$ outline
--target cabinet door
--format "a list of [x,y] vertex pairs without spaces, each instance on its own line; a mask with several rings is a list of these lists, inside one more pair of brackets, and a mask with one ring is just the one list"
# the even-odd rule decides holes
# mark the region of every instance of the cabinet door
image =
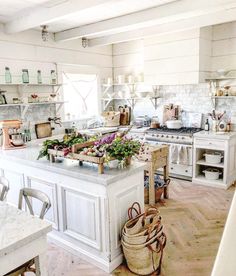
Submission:
[[101,225],[100,220],[101,212],[100,201],[99,197],[94,196],[89,194],[74,190],[63,187],[62,190],[63,221],[64,226],[63,227],[64,233],[71,237],[72,237],[97,249],[101,250]]
[[19,194],[20,190],[20,189],[24,187],[24,175],[20,173],[15,172],[8,170],[4,170],[4,172],[3,174],[9,182],[9,189],[6,200],[7,200],[7,202],[17,207],[18,207]]
[[[50,199],[51,203],[51,207],[48,211],[45,216],[45,219],[52,223],[53,224],[53,228],[58,230],[58,212],[57,195],[56,184],[54,183],[44,181],[33,177],[27,176],[27,183],[28,187],[39,190],[47,194]],[[40,212],[42,207],[42,203],[38,200],[37,199],[33,199],[32,201],[33,209],[36,215],[39,215]]]

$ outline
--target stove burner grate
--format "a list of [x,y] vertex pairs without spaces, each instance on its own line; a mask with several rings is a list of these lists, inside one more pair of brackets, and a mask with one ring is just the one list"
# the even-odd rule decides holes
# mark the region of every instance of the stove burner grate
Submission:
[[165,126],[163,126],[159,128],[149,128],[148,132],[149,131],[152,131],[158,133],[168,133],[185,134],[193,134],[202,130],[201,128],[187,127],[183,127],[179,129],[170,129]]

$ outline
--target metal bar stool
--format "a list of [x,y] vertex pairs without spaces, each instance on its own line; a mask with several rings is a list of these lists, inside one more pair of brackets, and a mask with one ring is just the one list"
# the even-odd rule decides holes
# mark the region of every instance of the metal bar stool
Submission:
[[[40,213],[39,216],[40,219],[44,219],[44,217],[47,212],[50,208],[51,207],[51,203],[49,197],[44,193],[42,191],[30,188],[24,188],[20,190],[18,208],[22,210],[23,202],[23,198],[24,198],[26,205],[27,209],[29,210],[30,214],[34,216],[35,215],[33,209],[32,202],[32,198],[37,199],[42,202],[42,208]],[[35,263],[35,267],[37,265],[36,261],[37,260],[33,259],[26,263],[7,274],[4,276],[17,276],[19,275],[24,276],[26,271],[27,272],[34,272],[36,275],[36,269],[32,267]]]
[[0,179],[0,201],[3,201],[5,199],[9,189],[9,182],[5,177],[1,176]]

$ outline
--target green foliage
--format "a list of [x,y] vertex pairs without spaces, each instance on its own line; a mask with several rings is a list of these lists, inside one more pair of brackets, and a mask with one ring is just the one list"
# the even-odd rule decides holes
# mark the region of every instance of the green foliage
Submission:
[[53,139],[55,140],[47,140],[43,142],[43,146],[39,153],[38,158],[37,156],[37,160],[46,156],[49,160],[48,149],[54,149],[55,146],[60,146],[62,142],[61,142],[57,139]]
[[107,155],[111,157],[119,160],[119,161],[123,160],[128,157],[132,157],[133,155],[138,154],[141,144],[139,141],[134,140],[125,138],[126,137],[120,138],[122,137],[117,137],[106,149]]
[[72,136],[62,141],[60,141],[57,139],[51,140],[47,140],[43,142],[43,146],[38,155],[37,160],[46,156],[47,158],[48,160],[49,158],[48,149],[54,149],[61,150],[66,149],[70,150],[71,148],[74,144],[83,143],[87,140],[81,136]]

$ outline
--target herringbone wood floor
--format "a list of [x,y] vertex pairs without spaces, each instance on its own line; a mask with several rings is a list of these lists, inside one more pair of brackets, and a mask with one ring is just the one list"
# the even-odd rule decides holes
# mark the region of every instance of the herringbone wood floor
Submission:
[[[164,254],[164,258],[162,272],[162,276],[209,276],[212,268],[219,244],[234,191],[234,186],[226,191],[218,189],[201,186],[196,186],[188,182],[180,180],[172,180],[170,187],[170,199],[165,201],[164,206],[159,204],[165,230],[168,238],[168,242]],[[50,244],[48,254],[49,276],[82,276],[109,275],[83,260],[59,248],[55,244]],[[135,275],[127,269],[125,265],[122,265],[114,271],[112,275]]]

